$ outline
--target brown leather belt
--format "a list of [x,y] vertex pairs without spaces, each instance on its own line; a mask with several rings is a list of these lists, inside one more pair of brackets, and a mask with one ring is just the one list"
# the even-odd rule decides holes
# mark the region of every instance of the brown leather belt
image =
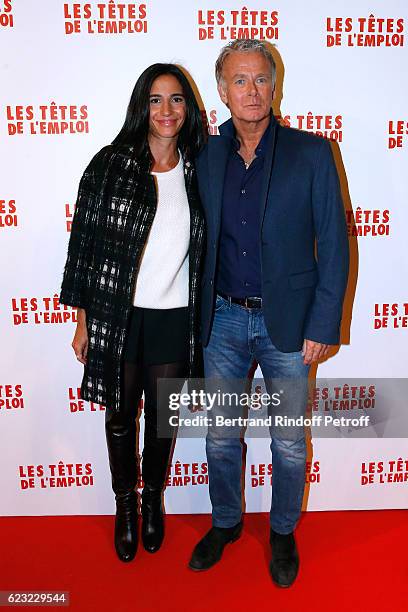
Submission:
[[242,306],[246,308],[252,308],[250,309],[258,308],[262,308],[262,297],[255,297],[237,298],[226,295],[218,291],[218,295],[229,301],[230,303],[234,303]]

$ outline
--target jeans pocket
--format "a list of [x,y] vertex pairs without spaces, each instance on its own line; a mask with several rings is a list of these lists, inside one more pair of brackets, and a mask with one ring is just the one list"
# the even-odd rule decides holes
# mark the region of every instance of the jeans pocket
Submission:
[[228,300],[217,294],[216,299],[215,308],[215,312],[218,312],[226,308],[229,304]]

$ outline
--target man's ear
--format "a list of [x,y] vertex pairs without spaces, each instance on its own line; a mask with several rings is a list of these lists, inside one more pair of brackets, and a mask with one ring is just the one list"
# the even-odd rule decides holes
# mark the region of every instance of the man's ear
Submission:
[[276,87],[275,85],[272,93],[272,100],[275,100],[276,96]]
[[219,95],[223,103],[228,106],[228,97],[224,88],[222,79],[221,79],[218,84],[217,87]]

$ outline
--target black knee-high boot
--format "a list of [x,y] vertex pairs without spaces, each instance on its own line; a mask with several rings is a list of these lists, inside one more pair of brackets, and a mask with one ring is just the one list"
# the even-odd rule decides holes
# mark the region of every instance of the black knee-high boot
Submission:
[[142,471],[144,486],[142,494],[142,539],[144,547],[147,551],[153,553],[158,551],[163,541],[164,535],[164,527],[162,497],[172,444],[172,439],[158,439],[155,431],[153,436],[145,435],[142,467]]
[[131,561],[135,556],[137,548],[137,496],[135,490],[137,482],[137,463],[135,453],[136,431],[136,423],[130,419],[124,420],[124,416],[107,410],[105,427],[112,481],[112,487],[115,494],[116,506],[115,533],[115,548],[119,559],[125,562]]
[[[152,366],[146,369],[144,379],[145,403],[144,411],[145,415],[145,424],[142,472],[144,487],[142,494],[142,539],[144,547],[147,551],[153,553],[160,549],[164,536],[164,527],[162,497],[173,442],[174,428],[170,426],[169,418],[172,413],[169,409],[169,394],[180,391],[183,385],[187,367],[185,362],[176,362]],[[166,384],[159,393],[158,379],[167,380]]]

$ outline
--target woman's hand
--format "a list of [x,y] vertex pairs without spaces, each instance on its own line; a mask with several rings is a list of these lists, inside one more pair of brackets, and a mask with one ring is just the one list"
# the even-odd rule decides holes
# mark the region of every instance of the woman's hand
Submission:
[[75,353],[76,357],[81,363],[85,365],[87,356],[88,348],[88,336],[86,324],[86,313],[84,309],[77,308],[78,318],[77,325],[74,337],[71,345]]

